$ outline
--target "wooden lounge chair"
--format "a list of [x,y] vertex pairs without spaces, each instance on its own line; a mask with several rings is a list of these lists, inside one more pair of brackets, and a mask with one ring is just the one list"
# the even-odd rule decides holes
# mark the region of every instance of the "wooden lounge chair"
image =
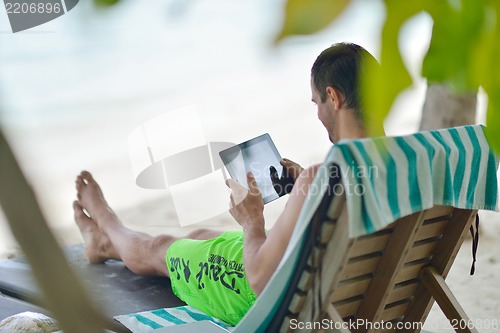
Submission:
[[[65,254],[72,267],[78,274],[81,281],[86,285],[93,302],[99,305],[108,321],[107,328],[117,332],[128,332],[128,330],[112,319],[116,315],[166,307],[174,307],[184,305],[172,292],[169,279],[160,277],[144,277],[136,275],[126,268],[122,262],[110,261],[101,265],[92,265],[87,262],[83,245],[76,245],[65,248]],[[51,316],[46,310],[35,307],[29,304],[35,304],[42,308],[46,306],[43,296],[32,274],[30,266],[24,257],[0,261],[0,321],[11,315],[26,311],[41,312]]]
[[[322,175],[317,176],[312,186],[326,189],[321,196],[310,194],[307,199],[285,257],[256,303],[232,332],[313,332],[318,331],[351,332],[420,332],[435,299],[457,332],[476,332],[475,327],[470,327],[467,316],[444,281],[469,229],[473,234],[473,249],[477,248],[477,224],[477,209],[497,210],[498,194],[496,172],[498,162],[488,146],[481,126],[465,127],[419,133],[403,137],[350,140],[338,144],[333,148],[322,167]],[[367,177],[361,179],[347,169],[351,166],[370,165],[378,160],[383,167],[378,179]],[[371,189],[371,193],[356,196],[348,193],[347,188],[360,184]],[[276,304],[268,306],[274,298]]]
[[[294,277],[295,290],[285,298],[280,317],[276,322],[281,322],[280,327],[270,327],[270,331],[291,331],[301,323],[319,323],[324,319],[331,319],[342,332],[384,332],[379,323],[388,322],[390,326],[403,325],[407,329],[398,329],[397,332],[419,332],[432,305],[436,301],[450,321],[468,322],[467,316],[444,281],[463,241],[476,217],[477,211],[460,209],[447,206],[438,206],[404,217],[375,233],[355,238],[349,238],[347,212],[345,204],[345,195],[335,196],[330,192],[325,195],[312,220],[310,241],[305,251],[309,254],[299,263],[297,271],[302,272]],[[466,328],[457,332],[477,332]],[[296,331],[310,331],[304,328]]]

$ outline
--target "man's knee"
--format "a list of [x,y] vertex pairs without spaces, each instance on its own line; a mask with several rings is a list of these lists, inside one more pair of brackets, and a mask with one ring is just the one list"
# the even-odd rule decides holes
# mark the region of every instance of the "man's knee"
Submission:
[[167,235],[160,235],[153,238],[150,244],[150,251],[153,255],[154,254],[162,252],[163,257],[165,255],[168,248],[177,238]]
[[208,229],[198,229],[194,231],[193,231],[186,236],[186,238],[190,239],[201,240],[206,240],[217,237],[221,234],[221,232]]
[[150,242],[147,249],[144,254],[146,256],[141,263],[139,263],[131,270],[140,275],[169,276],[167,267],[166,262],[166,253],[169,247],[177,238],[171,236],[165,235],[161,235],[153,238]]

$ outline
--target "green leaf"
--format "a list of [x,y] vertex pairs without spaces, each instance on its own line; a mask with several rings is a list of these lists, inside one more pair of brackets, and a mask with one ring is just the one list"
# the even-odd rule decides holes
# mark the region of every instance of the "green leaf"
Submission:
[[367,113],[365,120],[369,135],[375,136],[384,134],[383,127],[383,121],[390,110],[394,100],[400,92],[412,84],[412,80],[404,64],[399,50],[398,37],[401,26],[410,18],[422,10],[422,2],[418,1],[414,1],[386,0],[387,14],[387,18],[382,31],[382,47],[380,61],[382,67],[374,66],[370,66],[361,81],[361,90]]
[[497,155],[500,155],[500,101],[500,89],[496,91],[496,94],[491,94],[488,101],[488,105],[486,126],[486,132],[488,140],[493,149]]
[[500,67],[498,63],[500,56],[500,3],[492,0],[490,9],[491,13],[496,19],[492,25],[487,27],[489,29],[485,31],[479,40],[480,42],[474,54],[474,65],[471,70],[475,80],[482,85],[488,96],[488,104],[486,124],[487,128],[486,132],[489,141],[494,151],[500,156]]
[[319,31],[329,25],[345,8],[350,2],[350,0],[288,0],[285,9],[285,19],[281,31],[276,38],[275,42],[279,42],[284,38],[291,35],[308,35]]
[[471,54],[477,45],[478,37],[484,28],[486,8],[486,4],[485,0],[461,0],[458,7],[452,6],[449,1],[430,1],[426,7],[427,12],[432,16],[434,23],[432,37],[428,52],[423,62],[422,71],[423,76],[427,78],[429,82],[446,82],[452,89],[456,93],[461,93],[469,91],[477,91],[478,85],[470,75],[469,67],[470,69]]
[[112,6],[118,3],[121,0],[94,0],[94,4],[101,7],[107,7]]

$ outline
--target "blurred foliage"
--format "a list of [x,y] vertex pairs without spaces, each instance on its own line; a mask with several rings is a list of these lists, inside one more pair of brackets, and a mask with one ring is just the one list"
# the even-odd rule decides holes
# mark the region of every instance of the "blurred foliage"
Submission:
[[285,9],[285,18],[282,29],[275,41],[278,42],[286,36],[296,34],[312,34],[322,29],[331,23],[344,9],[348,5],[350,0],[339,0],[335,1],[329,0],[311,0],[307,1],[301,0],[288,0]]
[[94,4],[101,7],[106,7],[114,5],[118,3],[120,1],[118,0],[94,0]]
[[[412,80],[404,64],[399,50],[398,39],[401,28],[410,18],[423,11],[427,12],[434,21],[431,43],[422,65],[422,76],[427,78],[429,82],[444,83],[456,93],[475,91],[481,85],[488,96],[487,124],[487,135],[496,152],[500,154],[500,69],[497,64],[500,58],[500,0],[424,0],[416,1],[384,0],[387,14],[382,33],[380,62],[382,68],[370,68],[362,83],[362,90],[372,117],[367,125],[371,135],[381,135],[383,131],[383,121],[397,95],[412,84]],[[282,30],[278,35],[277,40],[281,40],[287,36],[309,34],[316,32],[328,25],[338,17],[352,0],[288,0],[285,10],[285,18]]]

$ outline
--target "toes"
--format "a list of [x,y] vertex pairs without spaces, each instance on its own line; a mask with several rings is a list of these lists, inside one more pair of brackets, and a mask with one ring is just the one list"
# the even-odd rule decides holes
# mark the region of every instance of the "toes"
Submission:
[[94,181],[93,177],[90,172],[86,171],[82,171],[80,175],[83,180],[83,183],[84,181],[86,185],[87,184]]
[[75,183],[76,185],[76,188],[79,192],[85,184],[83,179],[81,175],[77,176]]
[[82,206],[77,202],[79,201],[74,201],[73,204],[74,214],[75,220],[90,219],[85,213]]
[[90,172],[86,171],[83,171],[77,176],[76,181],[75,180],[77,190],[81,190],[84,185],[89,184],[89,182],[95,182]]
[[73,206],[74,214],[75,218],[79,218],[83,217],[84,213],[83,212],[83,208],[79,205],[80,204],[76,201],[73,202]]

